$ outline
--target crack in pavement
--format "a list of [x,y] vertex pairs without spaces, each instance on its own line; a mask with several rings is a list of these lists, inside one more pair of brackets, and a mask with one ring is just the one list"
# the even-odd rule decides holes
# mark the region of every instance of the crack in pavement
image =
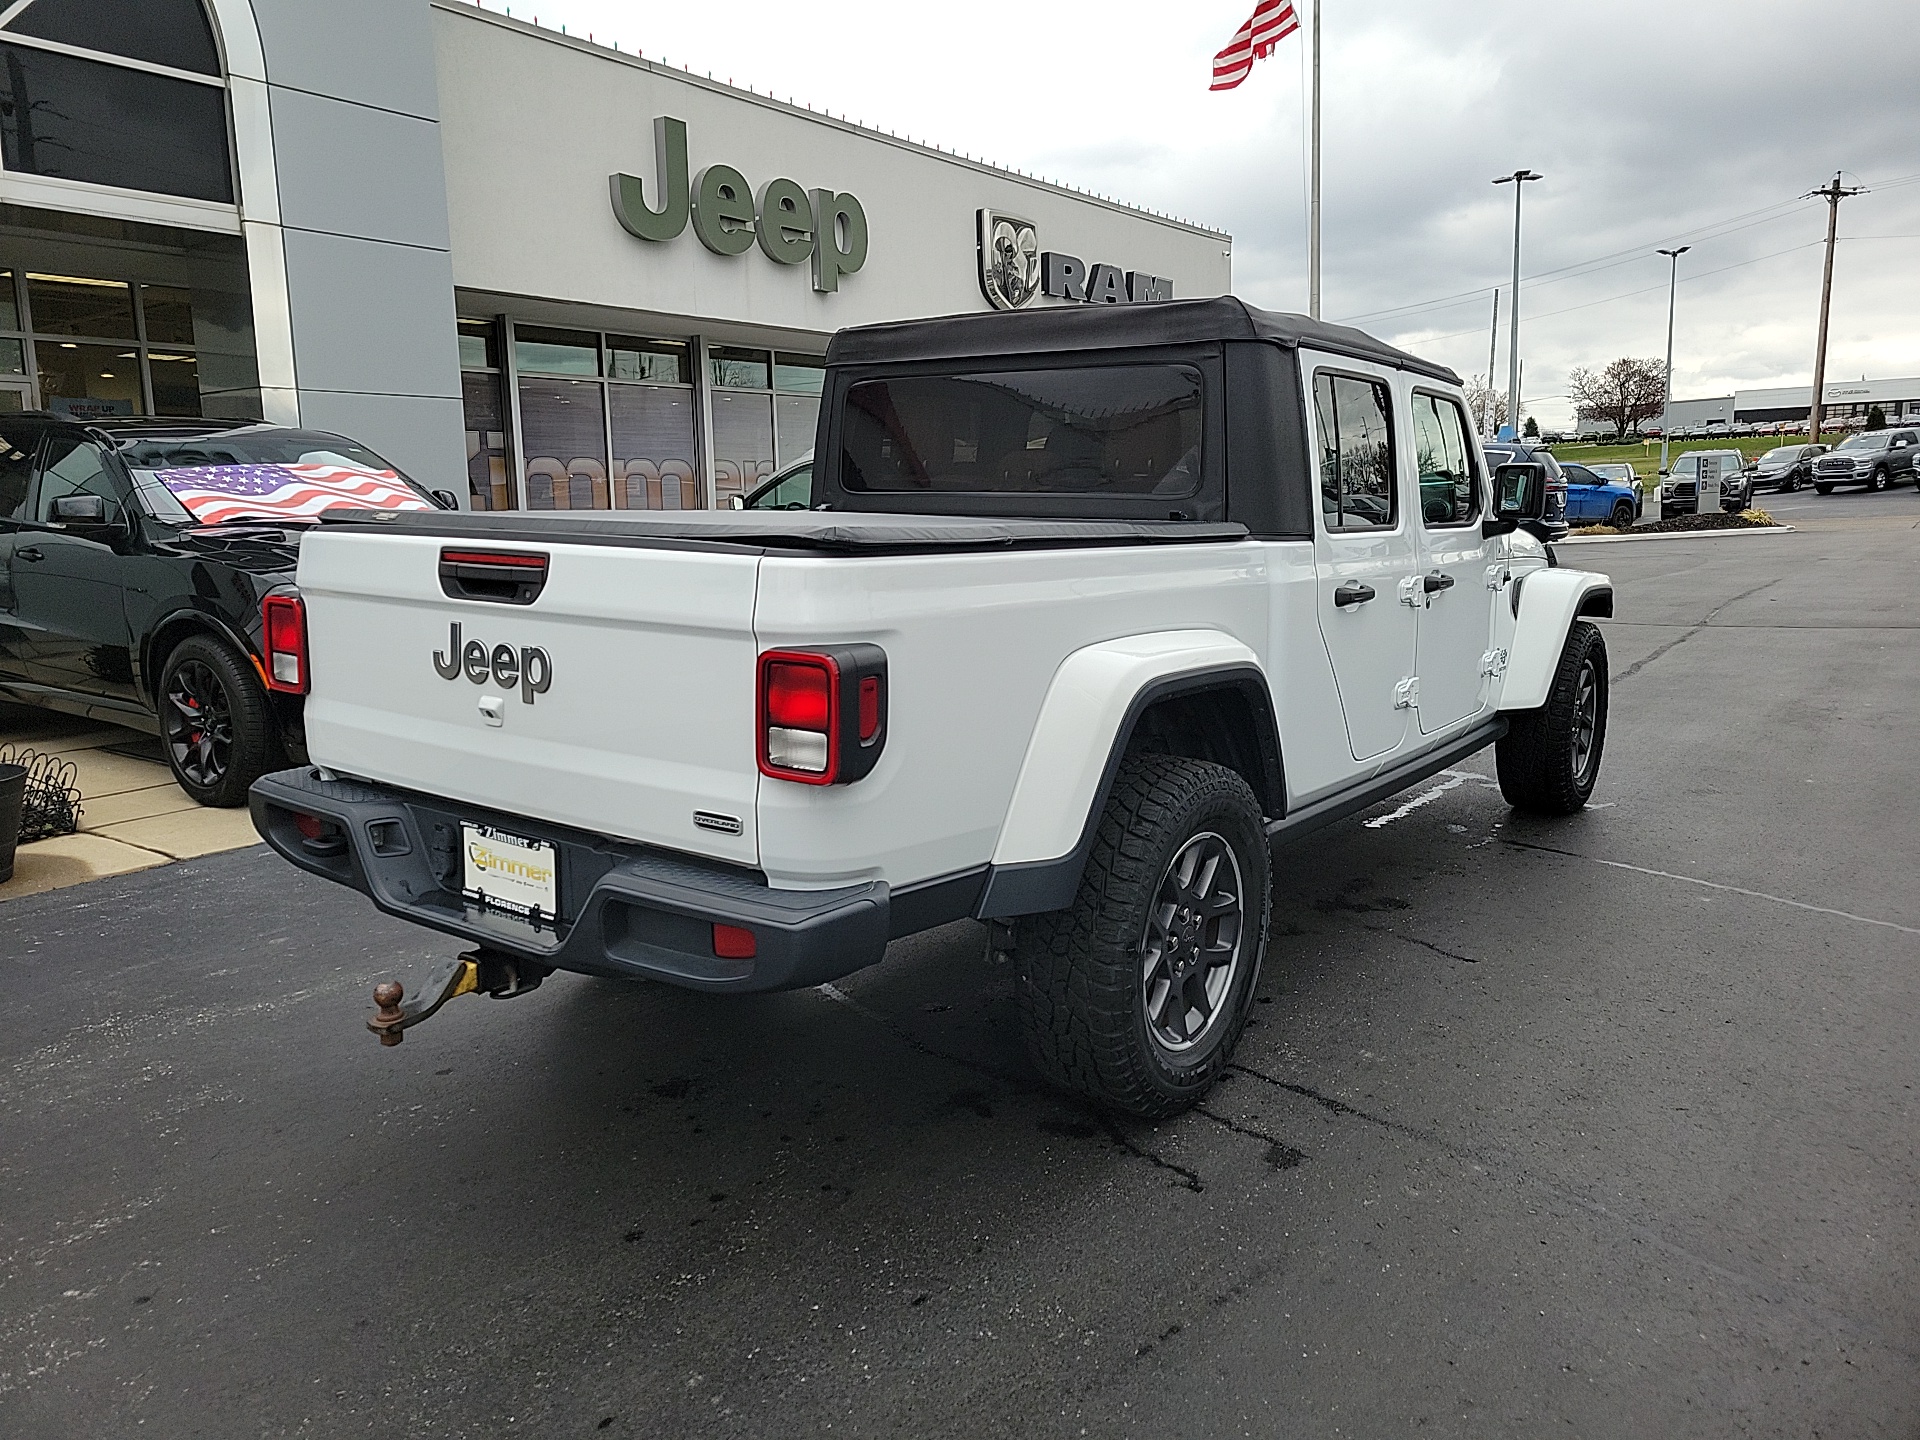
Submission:
[[1920,935],[1920,928],[1829,907],[1820,906],[1747,888],[1627,863],[1590,856],[1538,843],[1503,837],[1505,843],[1512,847],[1578,859],[1602,866],[1686,883],[1720,891],[1763,900],[1806,911],[1884,928],[1911,935]]
[[1632,677],[1644,668],[1711,626],[1715,618],[1727,608],[1781,582],[1786,577],[1777,576],[1723,602],[1710,611],[1702,620],[1674,639],[1658,647],[1651,653],[1610,679],[1610,684],[1617,684]]
[[1467,1162],[1492,1175],[1505,1176],[1623,1229],[1636,1240],[1760,1296],[1769,1303],[1793,1303],[1832,1327],[1864,1337],[1907,1360],[1920,1360],[1920,1352],[1900,1339],[1892,1338],[1874,1325],[1833,1307],[1825,1298],[1801,1284],[1743,1270],[1719,1262],[1666,1237],[1646,1222],[1633,1220],[1584,1195],[1538,1173],[1510,1152],[1499,1150],[1482,1151],[1450,1140],[1440,1133],[1376,1115],[1307,1086],[1285,1081],[1237,1061],[1228,1068],[1314,1103],[1335,1117],[1350,1118],[1423,1142],[1445,1154]]

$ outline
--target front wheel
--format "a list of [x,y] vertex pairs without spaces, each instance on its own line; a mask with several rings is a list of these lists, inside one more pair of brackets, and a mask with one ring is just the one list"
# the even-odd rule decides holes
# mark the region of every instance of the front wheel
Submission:
[[1797,471],[1789,474],[1781,484],[1781,490],[1786,493],[1797,493],[1803,484]]
[[1816,493],[1822,496],[1826,496],[1831,494],[1834,488],[1833,483],[1816,482],[1815,487]]
[[162,670],[158,700],[164,747],[175,778],[187,795],[204,806],[230,808],[246,804],[250,784],[271,768],[276,752],[268,700],[246,661],[229,646],[211,636],[197,635],[182,641],[170,654]]
[[1876,493],[1888,488],[1888,472],[1883,468],[1876,468],[1871,473],[1867,482],[1866,488],[1869,493]]
[[1632,528],[1635,518],[1632,503],[1624,500],[1617,503],[1612,512],[1611,523],[1616,529],[1625,530]]
[[1261,808],[1242,776],[1221,766],[1178,756],[1128,757],[1118,774],[1072,907],[1020,920],[1015,949],[1023,1029],[1030,1058],[1048,1082],[1112,1108],[1147,1118],[1169,1118],[1199,1101],[1225,1069],[1245,1022],[1266,947],[1271,863]]
[[1596,783],[1605,740],[1608,704],[1608,669],[1605,642],[1597,626],[1578,620],[1572,624],[1545,706],[1511,715],[1508,733],[1496,743],[1496,768],[1503,797],[1516,809],[1543,815],[1564,816],[1584,808]]

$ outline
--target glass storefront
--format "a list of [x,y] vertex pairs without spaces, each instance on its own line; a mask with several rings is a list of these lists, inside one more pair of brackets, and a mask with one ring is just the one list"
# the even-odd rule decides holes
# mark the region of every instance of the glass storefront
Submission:
[[[824,369],[819,357],[725,346],[706,347],[706,376],[696,375],[696,341],[466,318],[459,325],[470,501],[474,509],[702,509],[752,487],[811,448]],[[701,402],[710,407],[715,485],[710,496],[700,458]]]

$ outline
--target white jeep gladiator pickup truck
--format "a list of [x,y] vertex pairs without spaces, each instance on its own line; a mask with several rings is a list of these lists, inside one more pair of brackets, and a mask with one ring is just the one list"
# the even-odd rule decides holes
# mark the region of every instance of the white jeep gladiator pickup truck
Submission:
[[1351,330],[1218,299],[958,317],[845,330],[831,342],[809,510],[580,515],[330,512],[303,543],[295,590],[267,598],[273,682],[303,692],[310,765],[262,778],[250,799],[260,833],[295,866],[363,891],[377,907],[474,945],[406,1008],[387,984],[373,1026],[388,1043],[455,992],[520,993],[556,969],[737,992],[818,985],[879,961],[890,939],[972,916],[1015,961],[1029,1052],[1047,1079],[1114,1108],[1159,1117],[1193,1104],[1221,1072],[1241,1031],[1268,942],[1270,849],[1356,812],[1492,743],[1507,801],[1540,814],[1570,814],[1588,801],[1607,721],[1607,577],[1557,567],[1547,543],[1553,491],[1538,464],[1487,470],[1453,373]]

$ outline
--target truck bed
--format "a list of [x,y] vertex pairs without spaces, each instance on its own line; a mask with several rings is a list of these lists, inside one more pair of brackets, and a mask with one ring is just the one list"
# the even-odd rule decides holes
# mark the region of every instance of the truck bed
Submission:
[[763,553],[793,552],[867,554],[1230,542],[1246,538],[1248,529],[1240,523],[945,516],[812,511],[420,512],[333,510],[321,516],[323,528],[491,543],[589,544],[649,548],[710,548]]

